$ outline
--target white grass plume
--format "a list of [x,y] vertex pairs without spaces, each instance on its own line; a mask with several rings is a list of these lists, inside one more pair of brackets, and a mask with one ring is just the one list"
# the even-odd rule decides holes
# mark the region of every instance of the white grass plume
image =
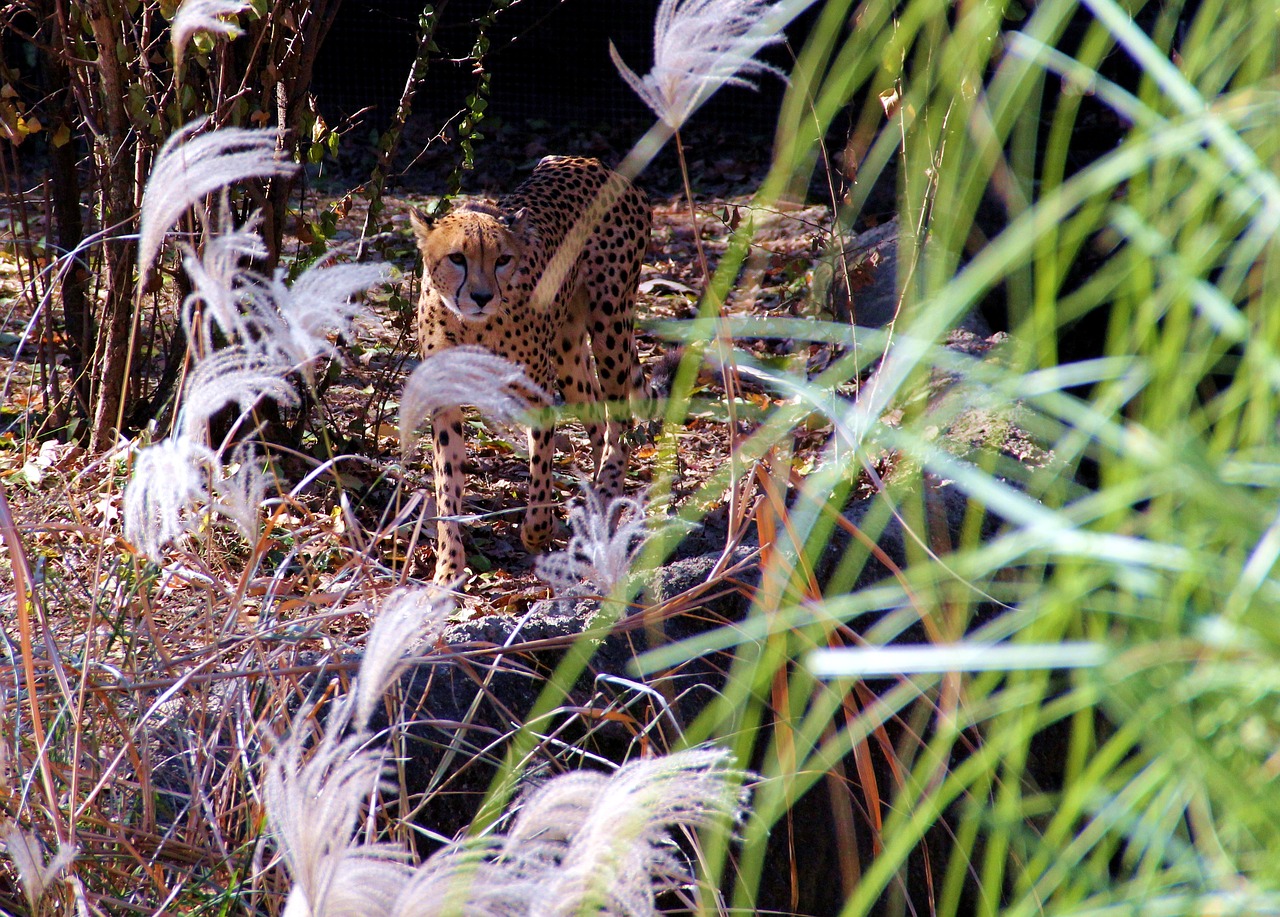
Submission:
[[268,819],[293,882],[285,912],[288,917],[380,917],[387,914],[412,875],[406,850],[394,844],[354,844],[354,835],[360,813],[383,784],[383,760],[369,744],[368,720],[377,702],[398,674],[404,657],[439,627],[453,605],[446,593],[432,589],[402,590],[389,595],[368,637],[365,653],[352,691],[331,705],[322,736],[304,762],[304,753],[311,731],[303,725],[312,713],[308,707],[295,716],[295,726],[266,763],[263,785],[263,797]]
[[544,875],[540,871],[523,872],[514,862],[500,858],[501,837],[486,837],[455,843],[436,852],[416,869],[410,882],[397,898],[389,917],[525,917],[542,892]]
[[226,406],[235,404],[243,416],[264,399],[271,399],[285,406],[295,406],[301,403],[294,387],[285,376],[293,368],[281,355],[263,352],[257,347],[237,344],[223,348],[200,360],[189,376],[178,424],[181,437],[199,440],[205,436],[208,421]]
[[367,636],[365,650],[355,688],[356,699],[355,722],[366,726],[376,706],[405,665],[405,657],[414,653],[426,643],[438,637],[453,606],[447,592],[430,587],[409,589],[398,589],[386,598]]
[[60,844],[58,851],[46,862],[43,855],[43,849],[35,836],[14,823],[8,823],[0,834],[6,851],[16,870],[21,888],[31,914],[39,913],[38,907],[41,900],[75,858],[78,852],[74,846]]
[[740,785],[744,775],[731,769],[729,751],[715,748],[694,750],[627,763],[608,778],[594,779],[588,774],[567,775],[550,782],[526,800],[508,835],[508,848],[522,855],[550,856],[557,865],[548,876],[548,887],[531,915],[574,915],[584,912],[621,917],[656,915],[655,893],[670,885],[691,882],[693,878],[668,839],[671,828],[700,828],[722,819],[738,819],[746,799]]
[[[225,191],[215,220],[205,213],[206,237],[202,252],[183,244],[184,265],[194,287],[182,304],[182,319],[194,359],[173,441],[142,452],[126,494],[126,532],[158,563],[162,548],[181,534],[194,507],[203,501],[210,510],[229,517],[250,538],[255,536],[266,479],[253,461],[239,460],[240,470],[224,476],[222,450],[208,450],[208,422],[221,410],[235,404],[242,418],[264,399],[292,408],[301,403],[291,373],[308,374],[315,359],[336,350],[330,336],[348,333],[364,307],[355,294],[387,279],[390,269],[382,265],[334,265],[317,261],[289,285],[281,268],[266,278],[244,263],[266,253],[256,214],[234,228]],[[180,129],[168,139],[157,156],[143,196],[138,268],[144,274],[155,261],[168,226],[206,195],[240,180],[290,175],[296,167],[276,156],[274,132],[225,128],[197,135],[206,122],[200,119]],[[233,11],[219,0],[187,0],[191,22]],[[230,343],[208,353],[219,335]]]
[[228,476],[223,474],[221,454],[205,445],[207,422],[213,414],[230,404],[236,404],[244,415],[266,396],[286,404],[297,404],[297,394],[281,373],[289,366],[239,346],[226,348],[197,363],[188,380],[187,394],[178,418],[178,433],[136,453],[131,478],[124,492],[124,534],[151,560],[160,563],[164,549],[188,530],[192,517],[202,505],[231,519],[248,539],[256,536],[259,510],[268,483],[251,448],[240,448],[230,456],[238,469]]
[[355,318],[367,311],[356,294],[389,280],[394,269],[384,264],[331,264],[318,260],[289,284],[281,267],[268,279],[243,266],[244,259],[264,256],[267,252],[256,230],[258,219],[256,214],[236,230],[225,224],[209,238],[201,255],[185,246],[184,266],[194,287],[183,303],[183,323],[190,341],[212,342],[214,328],[227,338],[267,353],[275,351],[296,368],[303,370],[317,358],[337,351],[330,337],[351,334]]
[[310,707],[295,716],[295,724],[266,763],[262,789],[267,817],[293,883],[284,912],[287,917],[535,917],[591,913],[606,917],[656,917],[656,894],[695,878],[667,835],[673,829],[703,827],[717,820],[738,820],[745,804],[744,774],[731,768],[727,750],[703,749],[629,763],[612,774],[579,773],[555,777],[525,797],[507,835],[454,842],[414,869],[407,864],[408,850],[391,843],[355,844],[354,837],[361,812],[384,784],[384,763],[370,744],[368,722],[378,695],[394,681],[405,653],[440,621],[446,594],[432,590],[393,593],[374,627],[353,690],[330,707],[322,736],[308,754]]
[[568,520],[571,536],[565,550],[540,556],[536,562],[536,574],[559,594],[580,590],[584,586],[594,589],[597,595],[608,596],[629,577],[635,557],[648,537],[643,500],[619,495],[605,504],[599,493],[584,485],[582,502],[570,509]]
[[523,368],[478,346],[457,346],[428,356],[412,371],[402,394],[400,410],[400,436],[402,449],[408,452],[417,431],[436,410],[467,405],[475,407],[488,419],[506,427],[521,422],[533,405],[549,405],[552,400],[548,394],[529,380]]
[[188,339],[207,345],[215,339],[214,330],[243,348],[261,353],[261,363],[281,362],[280,376],[296,369],[306,373],[317,358],[337,352],[332,337],[352,334],[354,320],[368,310],[355,294],[389,280],[394,269],[382,264],[326,264],[323,259],[311,265],[290,284],[282,267],[268,279],[242,265],[244,259],[265,255],[265,247],[256,231],[257,214],[236,230],[223,218],[221,230],[209,238],[202,255],[185,246],[184,266],[194,287],[183,303],[182,318]]
[[176,12],[170,24],[170,39],[173,50],[175,71],[180,70],[186,46],[196,32],[207,32],[232,38],[238,37],[243,31],[235,20],[225,17],[234,17],[248,8],[247,0],[184,0]]
[[163,242],[165,232],[184,212],[211,192],[239,181],[292,176],[296,170],[296,165],[276,156],[276,133],[269,129],[222,128],[197,136],[207,121],[201,117],[182,127],[168,138],[155,158],[142,199],[138,253],[138,274],[144,277],[152,266]]
[[507,836],[486,839],[482,848],[469,841],[447,847],[422,864],[395,904],[391,917],[534,917],[591,914],[601,917],[656,917],[656,893],[694,878],[671,844],[668,832],[675,828],[698,828],[719,820],[737,820],[746,799],[740,787],[745,775],[729,767],[729,753],[721,749],[697,749],[626,764],[613,774],[579,772],[553,778],[523,799],[517,816]]
[[313,905],[300,884],[295,884],[287,899],[283,917],[383,917],[390,914],[396,899],[413,875],[406,853],[398,848],[385,845],[352,846],[342,851],[318,905]]
[[783,18],[770,0],[662,0],[655,20],[653,67],[647,76],[640,77],[624,63],[611,42],[610,55],[621,76],[655,114],[675,131],[709,98],[723,85],[754,86],[743,74],[773,73],[782,76],[777,69],[753,58],[764,47],[781,42]]
[[[353,836],[363,804],[382,786],[383,763],[379,755],[366,746],[368,737],[361,729],[340,739],[350,708],[349,697],[337,703],[327,720],[325,734],[305,762],[301,761],[309,731],[295,727],[268,761],[262,793],[270,825],[293,882],[285,913],[293,917],[343,917],[363,914],[372,917],[387,913],[391,900],[411,875],[405,850],[392,844],[352,845]],[[296,719],[304,719],[311,711],[304,709]]]
[[134,458],[133,474],[125,490],[123,520],[125,536],[140,548],[145,555],[158,562],[165,547],[186,532],[189,518],[199,504],[208,498],[207,483],[216,456],[210,449],[185,438],[170,438],[139,451]]
[[268,475],[262,470],[260,456],[251,443],[240,443],[232,453],[231,464],[235,466],[230,474],[216,476],[212,482],[210,505],[211,509],[230,519],[240,530],[248,541],[253,542],[259,534],[259,516],[268,488]]
[[[199,254],[189,246],[183,246],[184,256],[183,265],[193,288],[182,304],[182,322],[189,342],[199,342],[200,348],[208,348],[215,339],[213,332],[215,328],[228,340],[249,340],[256,334],[252,312],[245,310],[246,288],[254,279],[241,265],[245,259],[266,257],[266,246],[257,230],[259,218],[255,213],[242,227],[232,229],[226,217],[219,232],[213,233],[206,240],[203,252]],[[223,215],[227,213],[228,205],[224,203]]]
[[319,260],[287,285],[283,269],[277,269],[270,281],[253,285],[248,291],[255,318],[264,333],[264,341],[278,348],[299,367],[306,367],[320,357],[337,351],[329,336],[349,336],[354,319],[366,311],[364,304],[355,298],[358,293],[389,280],[392,268],[384,264],[328,264]]

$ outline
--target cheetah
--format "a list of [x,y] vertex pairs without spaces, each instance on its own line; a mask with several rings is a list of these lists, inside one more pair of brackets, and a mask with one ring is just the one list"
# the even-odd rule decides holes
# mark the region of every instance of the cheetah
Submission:
[[[543,159],[527,179],[499,201],[464,204],[437,220],[411,210],[411,222],[424,263],[422,291],[417,314],[418,343],[423,357],[457,345],[478,345],[523,367],[533,383],[573,404],[628,403],[647,391],[635,344],[634,310],[641,265],[648,246],[652,216],[646,197],[623,178],[592,158],[550,156]],[[458,516],[462,513],[464,443],[462,410],[450,409],[432,415],[433,461],[438,517],[435,583],[453,583],[466,567]],[[552,533],[554,430],[548,424],[529,431],[530,479],[527,508],[520,530],[522,544],[532,553],[544,548]],[[606,499],[620,494],[627,464],[626,423],[604,407],[583,413],[595,464],[594,486]]]

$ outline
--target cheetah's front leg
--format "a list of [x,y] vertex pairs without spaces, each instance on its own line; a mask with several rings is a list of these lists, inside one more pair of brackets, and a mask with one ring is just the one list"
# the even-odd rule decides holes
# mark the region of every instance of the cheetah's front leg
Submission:
[[433,464],[436,496],[437,532],[436,563],[434,582],[440,585],[451,585],[465,569],[466,557],[461,532],[461,526],[457,519],[463,512],[462,502],[464,479],[465,441],[463,435],[463,413],[459,408],[435,412],[432,417],[433,445]]
[[553,517],[552,507],[554,446],[554,428],[550,426],[543,428],[532,428],[529,434],[530,466],[530,485],[528,491],[528,505],[520,532],[521,540],[526,549],[532,553],[540,552],[546,545],[552,533]]

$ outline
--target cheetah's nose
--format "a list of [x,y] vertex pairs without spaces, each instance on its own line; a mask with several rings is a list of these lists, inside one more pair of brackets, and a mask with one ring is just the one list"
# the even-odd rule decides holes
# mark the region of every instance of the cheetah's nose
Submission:
[[471,297],[478,308],[483,309],[493,298],[493,293],[473,291]]

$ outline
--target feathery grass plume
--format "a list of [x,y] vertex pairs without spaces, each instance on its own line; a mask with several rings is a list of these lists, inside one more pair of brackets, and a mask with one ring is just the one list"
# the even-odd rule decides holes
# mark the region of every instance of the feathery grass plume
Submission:
[[524,797],[510,831],[503,837],[453,844],[421,864],[395,904],[391,917],[442,917],[461,913],[470,917],[567,917],[587,913],[611,917],[649,917],[658,913],[655,898],[659,892],[695,880],[667,835],[672,828],[701,828],[721,819],[738,820],[747,796],[740,786],[746,775],[729,767],[729,753],[722,749],[697,749],[630,763],[609,774],[582,772],[560,775]]
[[536,560],[536,574],[559,594],[581,590],[582,585],[592,588],[600,595],[608,596],[630,576],[634,559],[648,537],[643,499],[622,496],[616,497],[605,504],[595,490],[583,484],[583,500],[570,510],[568,518],[571,536],[565,550],[544,555]]
[[[221,475],[222,456],[205,448],[208,420],[225,407],[235,403],[243,417],[264,398],[292,408],[301,402],[289,373],[309,370],[315,359],[335,349],[328,335],[347,333],[364,305],[352,300],[355,294],[388,278],[388,267],[377,265],[312,265],[290,286],[279,269],[268,279],[244,266],[245,261],[265,254],[256,216],[233,228],[225,195],[215,224],[206,217],[207,236],[202,254],[184,243],[184,264],[194,288],[182,304],[182,320],[196,360],[187,385],[174,442],[142,452],[126,494],[126,528],[152,559],[184,530],[186,518],[198,501],[231,518],[250,538],[256,530],[258,508],[267,484],[252,458],[239,460],[240,470],[229,476]],[[291,175],[296,167],[275,157],[275,134],[227,127],[196,137],[205,122],[199,119],[171,135],[158,154],[143,197],[138,269],[147,272],[157,255],[167,226],[207,194],[239,180]],[[212,353],[203,352],[216,339],[215,330],[232,343]],[[191,5],[193,17],[221,7]]]
[[276,133],[269,129],[256,130],[227,127],[197,136],[208,120],[200,117],[182,127],[168,138],[155,158],[142,200],[138,252],[138,274],[143,276],[150,270],[163,242],[165,232],[187,209],[200,201],[206,194],[239,181],[254,178],[264,179],[292,176],[298,167],[276,155]]
[[178,423],[179,435],[199,440],[204,437],[209,419],[233,402],[244,416],[263,399],[270,398],[285,406],[296,406],[301,402],[294,387],[286,377],[292,368],[280,354],[263,351],[255,346],[237,344],[223,348],[200,360],[190,374]]
[[[320,741],[304,763],[302,759],[309,730],[295,726],[268,761],[263,784],[263,798],[268,820],[293,883],[284,912],[292,917],[334,917],[363,914],[373,916],[388,913],[391,901],[411,875],[405,850],[393,844],[353,845],[353,836],[363,804],[384,783],[382,757],[366,746],[369,736],[360,726],[345,738],[340,737],[353,709],[350,694],[333,705]],[[304,708],[295,719],[295,723],[306,720],[311,710]]]
[[173,50],[175,71],[180,71],[185,53],[186,46],[196,32],[207,32],[234,38],[243,32],[234,17],[248,8],[249,4],[243,0],[185,0],[176,12],[170,24],[170,39]]
[[402,394],[400,412],[400,437],[402,450],[409,451],[416,432],[436,410],[465,405],[474,406],[489,420],[503,426],[519,424],[533,405],[550,405],[552,398],[528,378],[523,368],[478,346],[458,346],[428,356],[412,371]]
[[342,853],[319,908],[314,908],[296,884],[287,901],[283,917],[384,917],[391,914],[399,895],[414,875],[407,852],[389,844],[350,846]]
[[[262,793],[267,815],[294,884],[284,911],[290,917],[378,917],[387,913],[411,876],[407,851],[393,843],[354,845],[353,837],[361,808],[382,783],[384,766],[380,754],[369,746],[368,720],[377,702],[398,674],[405,655],[441,626],[453,604],[446,593],[432,589],[403,589],[390,594],[371,629],[353,690],[330,706],[323,735],[305,762],[301,759],[311,731],[296,725],[267,762]],[[306,708],[295,717],[295,724],[305,723],[311,711]]]
[[193,289],[184,299],[181,310],[183,326],[189,342],[199,342],[199,346],[207,349],[215,338],[213,332],[215,328],[228,340],[249,341],[255,336],[251,313],[245,310],[245,288],[252,283],[253,277],[242,266],[243,260],[267,256],[266,246],[256,229],[261,215],[253,214],[240,228],[233,228],[227,215],[229,208],[225,202],[220,212],[223,225],[207,238],[202,254],[186,244],[182,246],[184,254],[183,265]]
[[376,706],[404,666],[406,657],[440,635],[453,604],[447,592],[430,587],[398,589],[386,598],[367,637],[365,650],[355,688],[356,700],[355,719],[358,724],[367,724]]
[[391,914],[398,895],[413,875],[406,852],[389,844],[347,847],[339,858],[317,906],[307,896],[300,884],[295,884],[287,899],[283,917],[384,917]]
[[453,917],[460,914],[469,917],[523,917],[531,912],[534,903],[544,890],[542,871],[523,872],[512,861],[501,859],[500,852],[502,837],[483,837],[455,843],[436,852],[415,870],[412,878],[396,899],[389,917]]
[[16,870],[21,888],[31,914],[38,914],[38,905],[44,896],[75,858],[78,852],[74,846],[60,844],[58,851],[48,861],[44,861],[42,847],[35,836],[14,823],[8,823],[0,834],[6,851]]
[[195,506],[208,498],[207,482],[217,456],[205,446],[184,437],[166,439],[139,451],[134,459],[133,473],[124,493],[123,525],[126,537],[154,561],[159,562],[163,548],[186,532],[188,518]]
[[287,917],[427,917],[462,914],[474,917],[515,917],[590,912],[616,917],[656,916],[655,897],[662,890],[694,880],[668,840],[669,829],[703,827],[720,818],[738,820],[745,803],[744,774],[730,768],[727,750],[705,748],[627,764],[611,775],[582,773],[559,776],[527,795],[508,835],[453,843],[414,869],[407,864],[408,851],[393,843],[354,844],[360,811],[384,782],[384,762],[370,744],[368,721],[377,697],[393,682],[406,652],[440,621],[449,607],[447,592],[407,589],[392,595],[371,631],[354,689],[331,706],[321,737],[304,762],[311,708],[305,708],[295,717],[295,725],[266,762],[262,790],[267,817],[293,883],[284,909]]
[[124,532],[149,558],[159,563],[163,549],[187,530],[189,516],[200,504],[229,517],[250,539],[256,534],[258,513],[267,483],[251,450],[237,450],[231,458],[241,466],[229,478],[221,473],[221,455],[204,444],[208,420],[226,405],[235,403],[245,415],[263,398],[269,397],[284,404],[298,404],[296,392],[283,375],[290,369],[278,355],[264,355],[237,345],[221,350],[198,362],[191,374],[185,399],[179,414],[177,434],[139,451],[134,460],[133,472],[124,494]]
[[608,777],[583,773],[565,775],[549,782],[525,800],[507,837],[506,856],[549,865],[545,889],[531,915],[574,915],[586,912],[619,917],[646,917],[657,914],[655,894],[695,880],[671,842],[668,833],[673,828],[703,828],[721,819],[737,821],[748,798],[741,784],[747,775],[730,767],[731,755],[725,748],[696,749],[628,763]]
[[259,218],[256,213],[234,230],[225,216],[228,208],[225,202],[220,210],[222,226],[207,241],[202,255],[184,245],[184,265],[194,287],[183,303],[182,318],[189,340],[212,341],[215,327],[225,337],[266,354],[277,352],[293,367],[305,371],[314,360],[337,350],[329,335],[349,336],[355,318],[367,311],[355,294],[389,280],[394,270],[387,264],[329,264],[325,258],[314,263],[289,284],[281,267],[268,279],[242,265],[243,260],[265,255],[265,247],[256,230]]
[[781,28],[783,22],[775,13],[775,5],[767,0],[662,0],[655,20],[653,66],[648,75],[640,77],[624,63],[611,41],[610,56],[627,84],[671,130],[678,130],[691,115],[724,84],[755,87],[743,74],[772,73],[786,79],[779,70],[753,58],[762,48],[782,41]]
[[271,279],[250,285],[245,291],[255,318],[264,335],[262,343],[276,347],[300,368],[304,369],[318,358],[336,352],[335,344],[328,339],[330,335],[349,336],[354,319],[366,311],[364,304],[353,297],[358,293],[389,280],[393,269],[387,264],[329,264],[323,259],[311,265],[290,284],[286,284],[284,270],[278,268]]
[[[184,266],[194,287],[183,303],[182,318],[189,340],[212,341],[214,327],[227,338],[265,352],[276,350],[297,368],[304,369],[317,358],[336,351],[330,335],[349,335],[355,318],[366,311],[364,304],[353,297],[358,293],[389,280],[394,269],[384,264],[332,264],[321,258],[289,284],[281,267],[268,279],[242,266],[244,259],[265,256],[265,246],[256,230],[259,217],[256,213],[234,230],[223,216],[221,229],[209,237],[202,255],[184,244]],[[225,202],[220,212],[228,212]]]

